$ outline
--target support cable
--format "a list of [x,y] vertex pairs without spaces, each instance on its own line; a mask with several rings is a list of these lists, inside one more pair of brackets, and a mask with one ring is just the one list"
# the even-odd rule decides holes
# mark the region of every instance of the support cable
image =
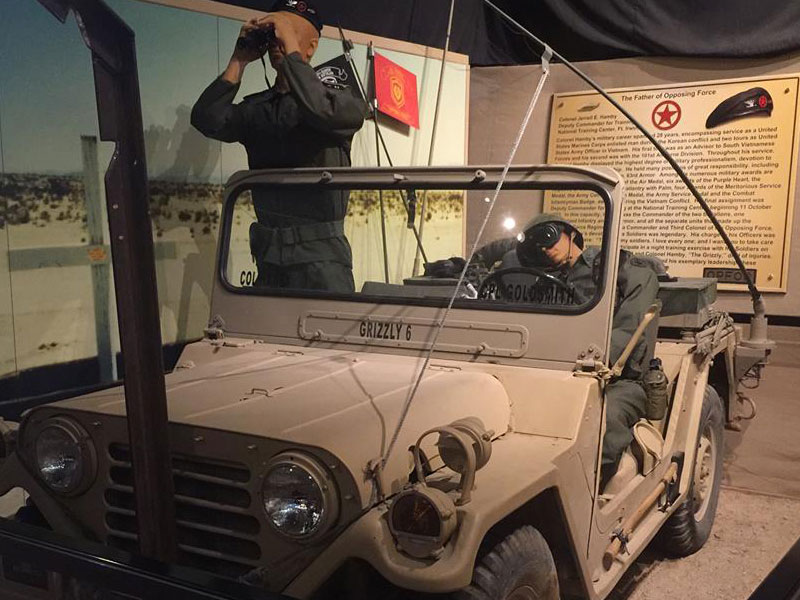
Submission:
[[437,324],[433,339],[427,351],[422,365],[407,399],[402,409],[399,420],[385,452],[379,463],[374,465],[376,482],[380,488],[380,475],[379,470],[385,465],[393,450],[429,363],[442,329],[463,284],[469,265],[478,247],[512,163],[549,74],[549,62],[554,52],[546,46],[541,58],[542,73],[504,167],[496,187],[488,209],[473,243],[449,302],[441,318]]

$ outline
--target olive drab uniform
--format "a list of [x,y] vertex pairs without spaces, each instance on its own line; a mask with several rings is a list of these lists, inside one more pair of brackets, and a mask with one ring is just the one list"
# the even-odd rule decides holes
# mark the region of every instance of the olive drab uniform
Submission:
[[[620,458],[633,439],[632,427],[646,412],[646,396],[641,380],[646,367],[643,363],[648,353],[647,342],[642,335],[625,365],[621,377],[611,381],[606,387],[606,431],[603,441],[601,478],[604,484],[616,472]],[[658,298],[658,276],[650,264],[621,249],[617,280],[616,300],[612,326],[609,362],[613,365],[620,356],[646,312]],[[595,296],[600,274],[600,249],[587,246],[572,266],[553,272],[574,290],[574,300],[577,305],[588,302]],[[477,251],[473,260],[489,268],[500,260],[500,268],[515,267],[522,265],[516,251],[518,241],[514,237],[493,241]],[[574,227],[571,223],[555,215],[541,214],[526,225],[525,229],[552,220]]]
[[[289,93],[278,92],[275,88],[245,97],[239,104],[232,103],[240,86],[218,78],[205,89],[192,110],[192,124],[206,136],[225,142],[240,142],[246,147],[250,169],[305,167],[350,166],[350,142],[363,123],[366,105],[345,87],[321,83],[311,66],[304,62],[297,52],[286,56],[279,67],[289,86]],[[284,287],[350,292],[354,290],[351,247],[344,234],[344,222],[350,192],[341,190],[288,191],[255,189],[253,197],[257,221],[250,227],[250,247],[258,268],[257,286]]]
[[[616,472],[620,458],[633,439],[632,428],[645,413],[647,399],[641,380],[647,365],[643,364],[649,350],[645,336],[641,336],[624,366],[621,376],[609,382],[605,389],[606,403],[606,430],[603,442],[601,472],[603,485]],[[621,355],[646,312],[657,299],[658,281],[656,273],[647,262],[642,261],[627,251],[621,249],[618,270],[615,308],[612,323],[609,363],[614,364]],[[589,247],[581,255],[566,275],[566,281],[575,287],[576,302],[581,303],[589,300],[596,294],[600,253],[597,248]]]

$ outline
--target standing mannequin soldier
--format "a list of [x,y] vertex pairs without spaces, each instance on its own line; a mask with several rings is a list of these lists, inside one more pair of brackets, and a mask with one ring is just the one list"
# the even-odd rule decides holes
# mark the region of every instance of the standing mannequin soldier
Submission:
[[[582,304],[590,301],[596,295],[600,265],[600,250],[595,247],[584,248],[583,236],[573,224],[556,214],[542,213],[530,221],[518,237],[494,241],[478,250],[473,261],[489,268],[499,261],[501,268],[527,266],[548,269],[573,290],[575,303]],[[606,432],[603,441],[601,472],[601,489],[616,472],[621,456],[633,439],[631,427],[645,414],[647,398],[641,380],[647,365],[643,364],[648,353],[647,343],[643,335],[638,341],[619,378],[612,380],[606,387]],[[649,263],[621,249],[618,271],[616,303],[612,324],[610,359],[611,365],[620,357],[647,310],[655,303],[658,292],[657,273]]]
[[[317,47],[322,24],[315,7],[302,0],[279,0],[273,12],[247,22],[242,28],[236,48],[225,71],[204,90],[192,110],[191,123],[206,136],[226,142],[240,142],[246,147],[250,169],[271,168],[349,166],[352,136],[362,127],[366,105],[347,90],[321,83],[309,63]],[[250,227],[250,246],[258,268],[257,286],[282,287],[350,292],[354,290],[351,248],[344,234],[343,222],[347,211],[349,192],[337,190],[305,192],[255,189],[253,193],[257,221]],[[247,97],[239,104],[233,104],[246,65],[262,57],[265,51],[278,74],[273,88]],[[252,42],[264,39],[263,45]]]

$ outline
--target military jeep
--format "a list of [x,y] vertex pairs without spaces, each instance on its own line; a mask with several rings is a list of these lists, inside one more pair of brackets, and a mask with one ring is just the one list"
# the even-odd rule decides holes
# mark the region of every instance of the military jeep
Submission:
[[[226,187],[210,322],[204,340],[187,345],[167,382],[179,562],[299,598],[369,598],[449,593],[461,598],[604,598],[654,537],[673,556],[698,551],[710,535],[719,492],[723,451],[723,426],[740,418],[739,379],[765,362],[768,346],[744,340],[727,315],[714,308],[714,280],[662,278],[659,300],[646,314],[629,343],[646,338],[650,357],[659,358],[666,379],[664,416],[639,422],[615,476],[600,489],[600,452],[604,431],[604,386],[621,372],[608,359],[615,300],[623,199],[622,183],[615,171],[567,166],[513,166],[501,191],[523,208],[520,221],[547,209],[566,212],[598,252],[595,295],[582,303],[547,290],[547,278],[535,273],[509,273],[501,294],[483,285],[490,274],[472,271],[467,278],[413,274],[410,265],[417,248],[405,214],[415,199],[430,195],[426,210],[435,215],[436,203],[470,194],[475,211],[487,205],[480,200],[498,185],[502,169],[483,167],[248,171],[233,176]],[[51,529],[136,551],[137,527],[123,389],[116,388],[32,409],[21,422],[16,446],[0,467],[0,495],[22,486]],[[353,211],[345,225],[353,247],[356,294],[257,287],[248,231],[260,190],[291,190],[295,196],[320,187],[350,191]],[[427,213],[428,262],[464,253],[461,231],[450,234]]]

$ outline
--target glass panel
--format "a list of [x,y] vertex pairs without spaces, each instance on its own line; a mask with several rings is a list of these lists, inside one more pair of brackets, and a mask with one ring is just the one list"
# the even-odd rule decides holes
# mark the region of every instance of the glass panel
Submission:
[[[0,2],[0,68],[3,168],[2,199],[4,226],[2,237],[8,245],[7,263],[2,269],[9,269],[13,304],[13,326],[1,328],[15,336],[18,370],[87,358],[96,355],[93,285],[89,266],[91,259],[84,193],[82,135],[96,135],[97,125],[91,58],[72,15],[63,26],[39,3],[20,0]],[[22,47],[34,36],[40,41],[23,54],[13,50]],[[5,271],[2,276],[8,283],[9,275]]]
[[[427,263],[420,257],[417,272],[414,265],[418,250],[413,230],[407,227],[407,192],[367,190],[346,191],[314,188],[272,189],[257,186],[232,200],[225,277],[232,287],[265,293],[328,292],[351,295],[353,299],[381,297],[394,301],[447,298],[452,296],[465,261],[461,247],[461,215],[465,194],[463,190],[416,190],[417,206],[426,205],[422,239]],[[458,297],[473,301],[475,307],[486,308],[512,305],[527,310],[538,310],[587,308],[597,296],[604,264],[602,248],[606,208],[602,198],[594,192],[561,191],[555,196],[545,194],[546,214],[539,207],[542,195],[530,194],[534,201],[515,203],[517,215],[501,214],[499,226],[486,229],[501,232],[481,243],[466,272]],[[342,201],[347,207],[345,221],[313,221],[313,214]],[[306,203],[302,212],[295,209],[301,201]]]
[[[124,0],[110,0],[109,4],[135,32],[150,200],[163,343],[168,344],[201,337],[208,318],[221,196],[221,143],[204,136],[190,124],[191,108],[201,93],[217,76],[222,69],[218,52],[218,17],[162,5]],[[190,31],[191,35],[175,35]]]
[[8,208],[10,203],[7,190],[7,181],[4,175],[0,174],[0,377],[11,374],[17,371],[17,366],[14,335],[12,292],[11,287],[11,276],[9,264],[9,253],[7,215]]

